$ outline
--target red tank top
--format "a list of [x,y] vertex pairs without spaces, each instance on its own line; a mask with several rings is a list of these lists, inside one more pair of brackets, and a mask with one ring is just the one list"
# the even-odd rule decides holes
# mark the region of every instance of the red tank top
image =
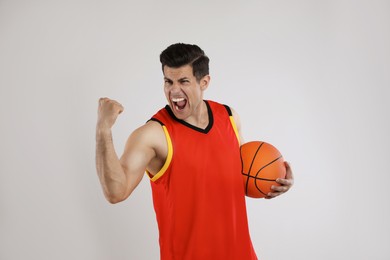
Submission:
[[209,125],[203,130],[176,118],[168,105],[152,117],[152,120],[160,122],[165,132],[168,144],[168,155],[165,163],[161,170],[154,176],[150,176],[153,195],[153,199],[159,231],[160,254],[162,260],[250,260],[257,259],[250,238],[247,219],[244,188],[241,175],[241,166],[238,137],[233,118],[229,107],[210,101],[205,101],[208,109]]

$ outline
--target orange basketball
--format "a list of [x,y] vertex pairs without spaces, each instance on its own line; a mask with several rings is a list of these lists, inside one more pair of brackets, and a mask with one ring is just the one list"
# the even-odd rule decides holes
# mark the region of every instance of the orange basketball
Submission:
[[284,164],[284,160],[280,152],[275,147],[268,143],[260,141],[254,141],[243,144],[240,149],[242,166],[242,173],[246,196],[254,198],[264,198],[271,190],[271,185],[281,185],[276,182],[276,178],[285,178],[286,174],[286,169]]

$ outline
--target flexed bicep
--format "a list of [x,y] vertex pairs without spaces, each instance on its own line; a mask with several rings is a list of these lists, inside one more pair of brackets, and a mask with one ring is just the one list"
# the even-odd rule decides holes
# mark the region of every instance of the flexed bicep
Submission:
[[164,160],[165,142],[165,138],[163,134],[163,131],[158,123],[152,122],[148,122],[148,123],[134,131],[129,137],[126,144],[124,152],[120,160],[123,169],[124,169],[127,179],[127,195],[128,197],[138,185],[144,176],[146,170],[155,169],[160,163],[159,162]]

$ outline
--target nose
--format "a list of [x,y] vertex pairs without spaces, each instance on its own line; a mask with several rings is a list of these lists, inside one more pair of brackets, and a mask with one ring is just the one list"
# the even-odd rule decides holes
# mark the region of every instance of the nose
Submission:
[[171,86],[171,92],[176,93],[180,91],[180,85],[177,83],[173,83]]

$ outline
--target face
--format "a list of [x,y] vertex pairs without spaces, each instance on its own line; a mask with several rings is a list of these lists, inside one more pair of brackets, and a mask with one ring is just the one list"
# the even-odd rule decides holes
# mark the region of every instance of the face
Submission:
[[168,102],[173,112],[177,118],[187,121],[192,117],[200,115],[203,103],[203,92],[208,86],[210,77],[208,75],[204,77],[198,82],[193,74],[192,66],[187,65],[177,68],[171,68],[164,65],[164,91]]

